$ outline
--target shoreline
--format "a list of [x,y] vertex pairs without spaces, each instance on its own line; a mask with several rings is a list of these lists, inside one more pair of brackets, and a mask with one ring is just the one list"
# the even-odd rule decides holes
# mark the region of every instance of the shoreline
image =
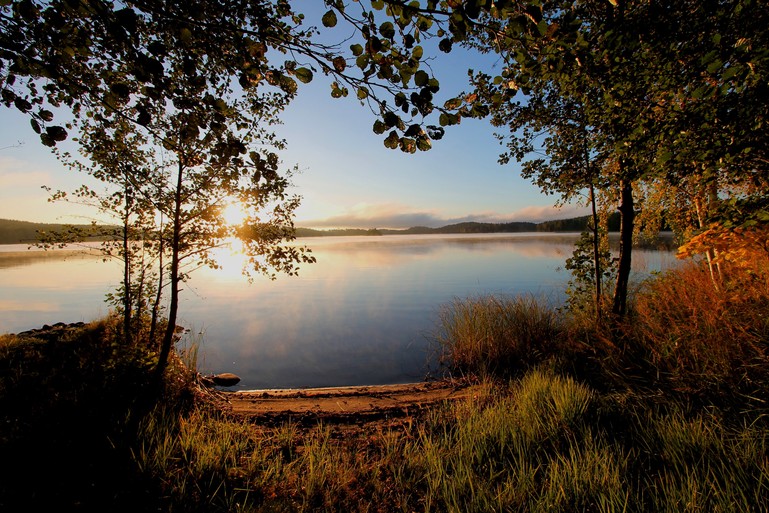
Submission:
[[391,421],[395,418],[408,418],[419,411],[438,403],[466,398],[478,393],[480,386],[457,380],[439,380],[426,382],[383,385],[327,387],[294,389],[271,389],[240,391],[221,391],[218,395],[225,403],[224,408],[234,415],[254,421],[277,423],[288,419],[305,424],[314,424],[319,421],[340,424],[356,424],[386,421]]

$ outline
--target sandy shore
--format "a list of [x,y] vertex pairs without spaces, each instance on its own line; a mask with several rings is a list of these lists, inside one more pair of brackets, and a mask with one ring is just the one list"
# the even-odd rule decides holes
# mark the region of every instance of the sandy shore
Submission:
[[272,423],[287,420],[304,423],[328,422],[358,424],[410,416],[431,405],[445,401],[468,397],[477,391],[477,387],[458,381],[436,381],[432,382],[392,385],[342,387],[303,389],[276,389],[230,392],[224,394],[232,413],[255,421]]

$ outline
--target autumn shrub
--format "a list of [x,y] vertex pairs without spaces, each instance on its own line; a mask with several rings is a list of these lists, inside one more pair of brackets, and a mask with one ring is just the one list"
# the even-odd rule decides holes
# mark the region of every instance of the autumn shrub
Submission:
[[724,278],[715,282],[705,263],[691,263],[646,282],[633,302],[633,312],[625,324],[629,344],[652,364],[662,384],[670,389],[699,396],[721,397],[725,399],[752,398],[763,400],[769,399],[769,275],[763,262],[759,261],[753,266],[732,266],[724,271]]
[[484,374],[513,375],[544,361],[554,354],[563,328],[557,311],[543,301],[532,296],[500,297],[490,295],[464,299],[456,299],[442,309],[436,338],[441,350],[441,361],[454,372]]

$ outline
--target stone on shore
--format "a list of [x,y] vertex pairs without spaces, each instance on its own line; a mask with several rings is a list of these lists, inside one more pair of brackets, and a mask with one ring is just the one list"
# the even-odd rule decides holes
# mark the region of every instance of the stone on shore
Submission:
[[233,373],[222,373],[211,376],[211,380],[215,385],[224,387],[228,387],[233,386],[240,382],[241,378]]

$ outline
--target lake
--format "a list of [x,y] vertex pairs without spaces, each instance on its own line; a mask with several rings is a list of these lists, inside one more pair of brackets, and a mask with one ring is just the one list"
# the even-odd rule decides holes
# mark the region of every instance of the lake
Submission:
[[[251,285],[240,273],[241,257],[227,250],[221,253],[222,270],[200,269],[183,289],[179,323],[189,330],[181,344],[200,343],[199,369],[203,372],[234,372],[243,378],[239,389],[363,385],[421,381],[431,369],[434,350],[432,339],[441,306],[457,298],[487,294],[534,294],[560,305],[569,273],[561,268],[571,254],[577,234],[526,234],[476,235],[399,235],[375,237],[331,237],[300,239],[298,243],[310,246],[318,262],[303,266],[298,277],[280,276],[274,281],[258,276]],[[121,270],[119,262],[102,262],[100,256],[79,253],[26,251],[26,246],[0,246],[0,332],[17,332],[57,322],[89,321],[109,313],[103,297],[119,282]],[[634,266],[638,273],[667,267],[676,260],[670,252],[634,251]]]

